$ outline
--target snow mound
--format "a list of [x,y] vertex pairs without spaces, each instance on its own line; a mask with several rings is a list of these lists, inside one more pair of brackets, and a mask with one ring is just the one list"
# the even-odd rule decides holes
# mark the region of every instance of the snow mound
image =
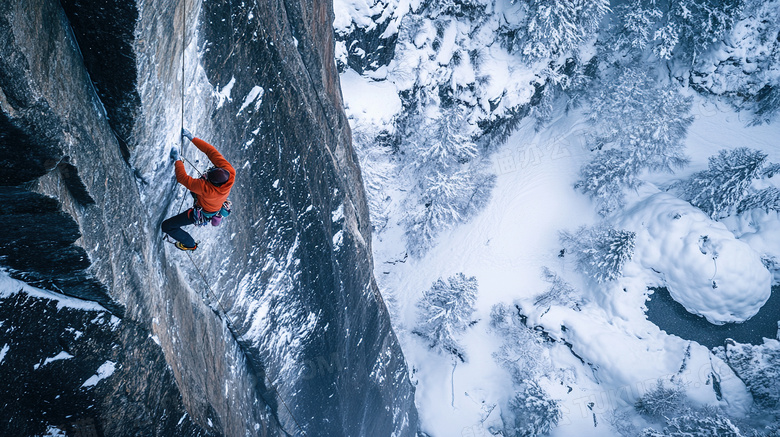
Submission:
[[391,123],[394,116],[402,110],[402,103],[395,85],[388,81],[375,81],[360,75],[353,70],[347,69],[340,77],[344,99],[345,109],[348,115],[356,116],[365,122],[382,125]]
[[769,298],[771,290],[771,275],[762,263],[759,255],[746,243],[737,239],[723,224],[713,221],[701,211],[688,203],[665,193],[657,193],[639,202],[616,217],[618,226],[637,233],[635,254],[632,263],[638,264],[645,273],[649,273],[662,280],[657,285],[667,286],[672,297],[690,312],[705,317],[710,323],[717,324],[745,321],[757,313]]

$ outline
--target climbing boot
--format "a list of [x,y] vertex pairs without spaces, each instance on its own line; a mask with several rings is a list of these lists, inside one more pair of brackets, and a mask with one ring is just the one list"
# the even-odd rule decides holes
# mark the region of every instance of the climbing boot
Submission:
[[187,247],[182,244],[182,243],[177,241],[174,245],[175,245],[175,247],[183,251],[193,251],[197,249],[197,242],[194,247]]

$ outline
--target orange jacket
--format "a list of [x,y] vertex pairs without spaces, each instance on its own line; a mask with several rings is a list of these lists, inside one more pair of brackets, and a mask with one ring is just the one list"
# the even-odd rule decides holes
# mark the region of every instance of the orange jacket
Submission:
[[175,172],[177,181],[191,191],[197,195],[197,203],[205,212],[218,212],[226,200],[235,181],[235,170],[229,162],[217,151],[215,147],[204,141],[194,137],[192,141],[198,149],[205,153],[214,166],[227,170],[230,174],[228,181],[221,186],[217,187],[204,179],[190,177],[186,172],[183,162],[179,160],[175,162]]

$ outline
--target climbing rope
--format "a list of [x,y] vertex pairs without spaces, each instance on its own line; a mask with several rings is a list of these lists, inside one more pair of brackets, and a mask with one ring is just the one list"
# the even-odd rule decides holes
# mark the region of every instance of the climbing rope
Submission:
[[[180,125],[182,131],[184,129],[185,109],[185,61],[186,39],[186,0],[182,0],[182,12],[181,16],[182,22],[182,35],[181,58],[181,77],[180,82],[181,118]],[[186,143],[180,133],[181,149],[180,157],[189,162],[184,156],[184,151]],[[178,208],[177,215],[181,212],[182,207],[187,196],[185,194],[182,199]],[[174,183],[174,194],[178,188],[178,184]],[[200,173],[195,166],[190,163],[193,168]]]
[[[181,129],[184,130],[185,104],[184,86],[185,80],[185,62],[186,40],[186,4],[187,0],[183,0],[182,5],[182,44],[181,65],[182,63],[181,80]],[[181,154],[183,156],[186,143],[182,136],[181,140],[182,146]]]

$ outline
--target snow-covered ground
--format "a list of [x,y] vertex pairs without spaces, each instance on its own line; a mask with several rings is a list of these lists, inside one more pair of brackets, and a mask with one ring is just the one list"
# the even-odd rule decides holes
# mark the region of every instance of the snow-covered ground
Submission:
[[[664,286],[687,310],[717,324],[749,320],[766,302],[780,270],[780,221],[776,206],[728,216],[704,209],[672,185],[712,168],[709,159],[720,151],[748,148],[767,154],[767,162],[780,163],[780,123],[751,126],[757,119],[772,120],[757,109],[757,90],[777,82],[777,0],[746,3],[741,11],[714,8],[726,21],[723,28],[711,27],[714,10],[674,1],[667,11],[656,10],[656,2],[589,1],[576,13],[567,2],[461,0],[435,3],[416,0],[339,0],[335,2],[336,58],[343,71],[342,90],[367,190],[374,229],[375,275],[390,310],[416,385],[422,431],[432,436],[535,435],[512,429],[514,396],[536,379],[550,398],[558,400],[562,416],[551,436],[632,435],[647,426],[663,427],[665,423],[637,415],[635,402],[660,381],[681,387],[694,407],[713,406],[735,420],[745,416],[752,404],[751,394],[729,366],[705,347],[662,331],[644,315],[650,287]],[[419,323],[418,303],[436,281],[462,273],[478,282],[478,295],[470,327],[448,325],[447,332],[463,338],[437,352]],[[561,241],[561,232],[582,236],[581,227],[596,225],[630,236],[630,256],[615,279],[582,275],[582,260]],[[488,172],[496,177],[488,202],[475,213],[468,208],[480,191],[450,184],[450,191],[472,192],[465,208],[459,208],[457,194],[441,200],[433,186],[462,171]],[[603,218],[587,193],[607,198],[610,168],[630,168],[641,183],[636,189],[627,181],[625,205],[618,200]],[[509,334],[517,350],[508,352],[507,334],[494,327],[496,304],[516,306],[537,333]],[[490,130],[493,122],[524,113],[523,105],[533,106],[508,139]],[[691,161],[676,173],[648,173],[647,160],[686,159]],[[767,172],[747,183],[741,194],[778,187],[777,177]],[[583,166],[596,162],[595,156],[606,157],[589,176],[596,189],[575,191]],[[375,44],[374,37],[395,39],[395,49],[383,67],[375,62],[385,46]],[[447,136],[455,158],[430,164],[429,156],[445,149],[437,135]],[[610,160],[610,146],[634,157]],[[612,426],[609,421],[634,422],[634,430]],[[634,77],[642,84],[634,88],[620,79]],[[434,240],[418,251],[416,245],[432,234]],[[469,148],[471,139],[479,142],[480,151]],[[560,300],[547,299],[556,289]]]
[[[556,342],[549,345],[547,359],[551,369],[540,377],[545,389],[561,403],[562,418],[551,436],[618,436],[608,422],[614,411],[633,406],[638,397],[661,381],[678,380],[685,384],[689,398],[700,405],[717,405],[734,417],[744,416],[752,400],[741,380],[705,347],[666,333],[647,320],[644,312],[648,286],[664,285],[690,310],[718,323],[748,319],[769,297],[770,275],[759,257],[771,251],[761,237],[735,239],[750,232],[716,222],[685,202],[659,192],[658,187],[707,167],[707,158],[719,150],[747,146],[767,152],[770,160],[780,161],[778,125],[747,127],[743,116],[726,106],[695,99],[692,116],[696,117],[687,135],[686,152],[692,159],[690,166],[676,175],[648,175],[646,185],[630,196],[628,209],[607,219],[637,233],[637,250],[620,280],[601,284],[587,281],[574,272],[572,261],[560,255],[559,232],[600,221],[589,199],[572,189],[580,168],[590,156],[583,143],[584,118],[577,110],[560,116],[538,133],[528,119],[491,158],[491,168],[498,178],[489,203],[475,218],[440,234],[433,249],[419,259],[406,256],[400,196],[409,188],[401,170],[377,150],[359,150],[377,231],[374,237],[375,274],[389,307],[417,388],[417,401],[423,430],[433,436],[482,436],[501,428],[501,407],[513,393],[512,378],[492,357],[503,341],[489,329],[490,308],[497,303],[519,304],[530,326],[541,326]],[[469,360],[453,368],[453,358],[434,353],[413,331],[417,320],[416,303],[435,280],[461,272],[478,279],[479,291],[474,325],[462,338]],[[373,82],[348,69],[341,77],[347,112],[356,131],[389,124],[398,106],[392,81]],[[533,306],[534,298],[550,286],[542,278],[542,267],[547,267],[574,285],[584,300],[580,311],[556,305],[549,309]],[[763,229],[778,229],[777,213],[765,214]],[[723,397],[717,398],[712,381],[719,378]],[[680,220],[667,216],[675,207],[684,218]]]

